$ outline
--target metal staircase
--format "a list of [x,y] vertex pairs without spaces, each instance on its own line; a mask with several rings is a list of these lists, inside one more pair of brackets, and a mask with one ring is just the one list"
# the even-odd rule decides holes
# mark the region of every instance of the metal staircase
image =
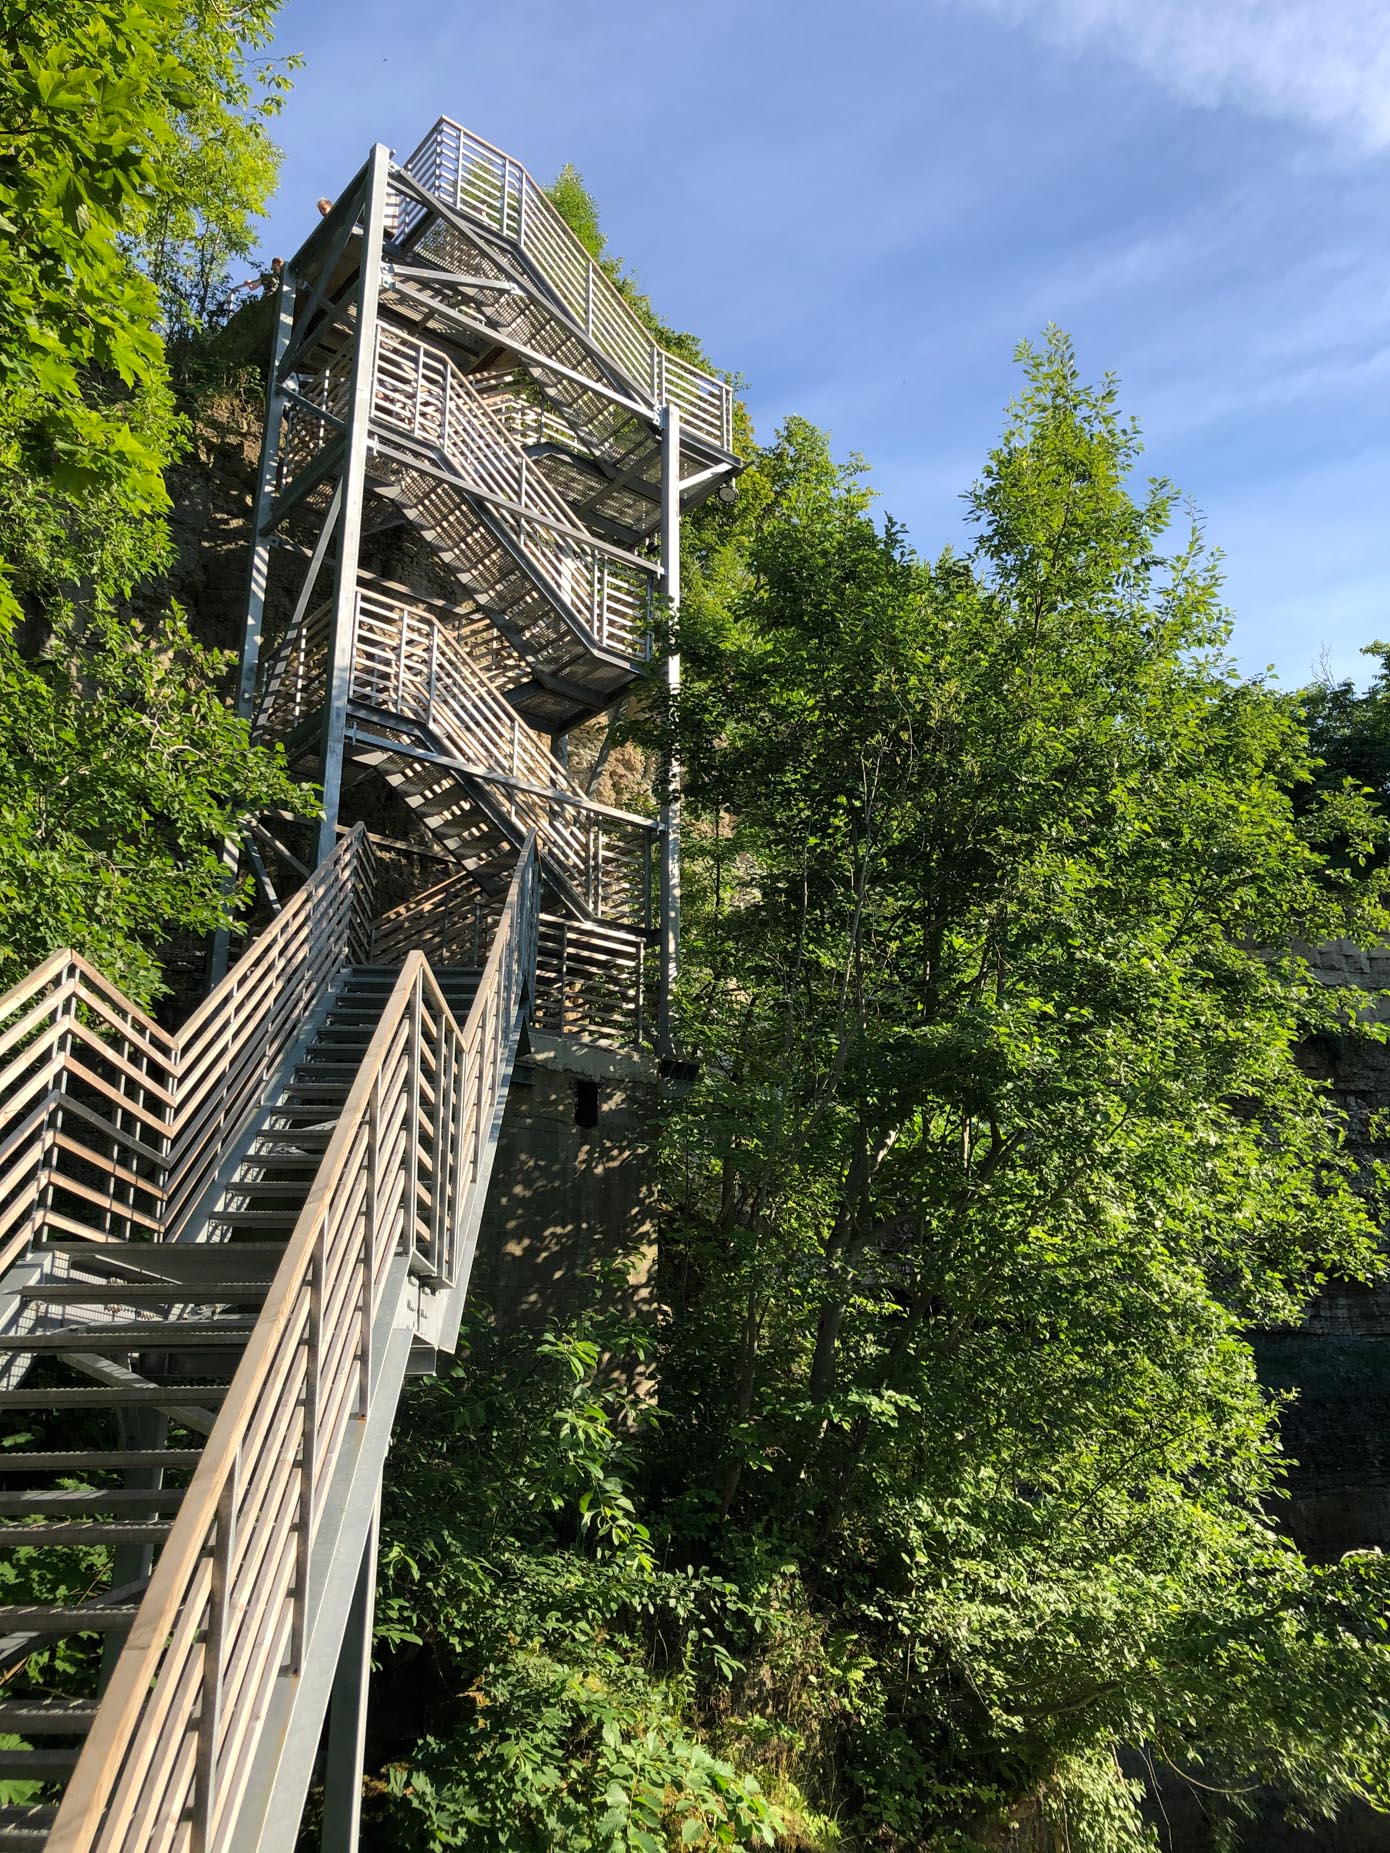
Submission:
[[372,852],[357,827],[175,1037],[163,1032],[79,959],[59,953],[0,1002],[6,1049],[0,1141],[12,1156],[0,1219],[6,1295],[0,1341],[0,1409],[21,1446],[1,1456],[0,1537],[37,1593],[0,1610],[0,1660],[13,1672],[43,1644],[64,1644],[59,1693],[28,1693],[0,1718],[27,1746],[1,1752],[4,1775],[41,1785],[41,1799],[0,1812],[0,1847],[172,1849],[292,1844],[356,1579],[369,1552],[380,1469],[403,1378],[454,1342],[509,1076],[534,987],[537,883],[534,843],[522,849],[481,970],[457,963],[437,974],[418,949],[393,964],[369,964]]
[[[251,820],[247,844],[269,922],[233,964],[224,939],[213,989],[177,1034],[159,1027],[76,954],[60,951],[0,1001],[0,1558],[0,1783],[0,1847],[66,1853],[276,1853],[291,1847],[323,1739],[324,1846],[356,1848],[379,1478],[403,1381],[454,1346],[513,1065],[527,1031],[641,1042],[654,990],[658,1049],[667,1049],[678,918],[678,768],[668,764],[651,817],[597,804],[569,773],[560,734],[602,713],[645,672],[657,599],[675,616],[680,513],[731,476],[729,388],[658,347],[519,165],[444,120],[403,166],[380,146],[284,272],[258,493],[239,706],[324,792],[314,851]],[[402,820],[388,851],[433,871],[378,908],[378,853],[345,799]],[[674,697],[678,663],[668,650],[657,688]]]
[[[571,778],[565,766],[430,612],[369,583],[358,586],[344,741],[356,763],[375,768],[400,792],[436,845],[473,867],[489,892],[506,880],[517,849],[529,831],[536,831],[544,874],[574,913],[647,931],[652,923],[652,862],[658,831],[652,820],[594,803]],[[298,627],[275,662],[256,725],[263,737],[300,740],[324,700],[330,613],[325,605]]]

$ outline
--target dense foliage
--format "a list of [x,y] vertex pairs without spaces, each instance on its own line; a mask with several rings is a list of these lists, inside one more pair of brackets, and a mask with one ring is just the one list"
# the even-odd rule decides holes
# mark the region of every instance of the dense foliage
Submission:
[[0,585],[0,988],[54,946],[69,943],[101,962],[109,976],[148,1002],[161,988],[153,950],[171,930],[210,931],[227,913],[213,848],[246,810],[289,799],[289,784],[277,756],[254,749],[219,697],[227,662],[197,646],[181,613],[144,598],[138,624],[125,601],[170,564],[165,474],[184,446],[185,419],[171,374],[171,348],[186,347],[225,291],[227,259],[250,248],[253,219],[273,184],[275,156],[265,128],[284,74],[251,62],[269,35],[275,0],[95,0],[79,7],[48,0],[8,0],[0,9]]
[[[975,545],[923,561],[814,430],[793,421],[745,475],[738,506],[699,521],[681,619],[686,691],[678,723],[688,776],[685,1040],[703,1063],[698,1087],[667,1118],[655,1405],[613,1407],[596,1360],[568,1351],[585,1415],[582,1495],[574,1478],[572,1402],[532,1378],[525,1399],[492,1399],[497,1339],[430,1401],[473,1445],[436,1439],[454,1510],[476,1514],[448,1545],[455,1596],[390,1560],[390,1623],[466,1706],[418,1765],[393,1765],[397,1829],[410,1847],[759,1845],[763,1821],[683,1813],[698,1745],[764,1787],[781,1845],[968,1849],[1024,1818],[1079,1853],[1138,1848],[1147,1838],[1122,1751],[1201,1788],[1208,1811],[1238,1813],[1261,1785],[1314,1819],[1357,1794],[1389,1807],[1390,1661],[1381,1559],[1308,1564],[1281,1531],[1277,1413],[1257,1384],[1246,1332],[1296,1318],[1326,1271],[1367,1277],[1380,1269],[1373,1217],[1330,1102],[1294,1059],[1303,1035],[1346,1025],[1297,957],[1297,944],[1384,930],[1380,813],[1340,780],[1295,806],[1317,771],[1297,707],[1229,668],[1217,570],[1163,482],[1134,486],[1139,437],[1057,337],[1023,356],[1026,387],[968,502]],[[646,1745],[666,1783],[660,1820],[637,1821],[614,1765]],[[622,1500],[621,1544],[583,1519],[599,1485]],[[678,1617],[694,1603],[720,1653],[701,1652]],[[400,1486],[419,1485],[413,1440]]]
[[1319,760],[1313,783],[1307,789],[1308,796],[1341,790],[1348,781],[1371,792],[1382,809],[1390,810],[1390,646],[1375,642],[1363,651],[1378,664],[1369,686],[1361,691],[1350,678],[1335,682],[1329,677],[1302,690],[1297,698],[1313,749]]

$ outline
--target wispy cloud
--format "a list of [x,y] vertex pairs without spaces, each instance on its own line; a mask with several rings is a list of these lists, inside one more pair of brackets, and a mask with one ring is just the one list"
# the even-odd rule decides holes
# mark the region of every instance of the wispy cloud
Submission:
[[966,0],[977,9],[1028,27],[1062,45],[1097,49],[1126,60],[1187,101],[1204,106],[1226,105],[1328,131],[1370,153],[1390,148],[1390,10],[1382,0]]

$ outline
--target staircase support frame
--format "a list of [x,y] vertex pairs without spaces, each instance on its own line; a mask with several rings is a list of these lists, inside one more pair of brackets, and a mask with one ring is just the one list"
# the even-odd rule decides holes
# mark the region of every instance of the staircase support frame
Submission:
[[351,678],[357,567],[366,483],[382,259],[390,170],[390,150],[380,142],[374,146],[365,170],[362,210],[362,246],[356,296],[356,328],[349,389],[347,447],[339,486],[341,495],[323,746],[322,815],[318,834],[317,859],[322,864],[334,851],[341,793],[347,701]]
[[662,409],[661,554],[661,583],[666,605],[667,643],[663,667],[668,745],[663,775],[661,822],[659,903],[658,1054],[667,1059],[674,1057],[673,994],[678,975],[680,920],[681,769],[675,731],[678,715],[681,674],[679,649],[681,481],[680,477],[681,417],[678,406],[671,402]]

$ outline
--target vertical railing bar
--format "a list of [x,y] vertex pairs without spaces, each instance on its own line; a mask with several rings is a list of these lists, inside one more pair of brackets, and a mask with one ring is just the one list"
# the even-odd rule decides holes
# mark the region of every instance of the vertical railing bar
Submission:
[[236,1512],[241,1462],[240,1448],[234,1450],[216,1508],[207,1627],[203,1647],[202,1697],[198,1723],[191,1853],[211,1853],[213,1820],[217,1789],[218,1749],[222,1723],[223,1658],[231,1559],[236,1541]]
[[297,1674],[304,1669],[310,1595],[309,1583],[316,1496],[318,1427],[326,1238],[331,1201],[322,1211],[310,1267],[308,1324],[305,1339],[305,1379],[301,1436],[299,1519],[296,1541],[296,1574],[292,1616],[290,1671]]
[[366,1209],[361,1247],[361,1307],[359,1341],[360,1362],[358,1415],[365,1419],[370,1409],[372,1374],[373,1283],[375,1263],[375,1241],[380,1211],[380,1071],[373,1077],[368,1113],[366,1162],[367,1166]]

